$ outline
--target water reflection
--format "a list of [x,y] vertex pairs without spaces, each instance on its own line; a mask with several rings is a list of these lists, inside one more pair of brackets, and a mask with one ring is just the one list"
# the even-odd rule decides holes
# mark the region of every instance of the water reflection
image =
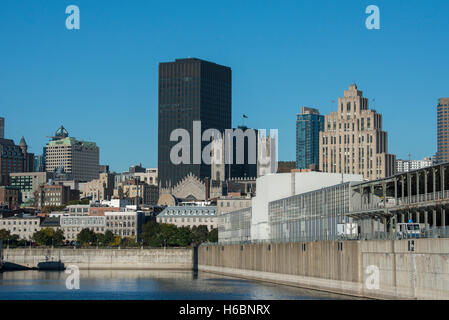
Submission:
[[68,290],[65,285],[67,274],[60,271],[17,271],[0,273],[0,299],[134,299],[138,300],[147,299],[157,299],[166,300],[177,299],[181,300],[198,299],[227,299],[231,300],[248,299],[260,300],[275,299],[350,299],[345,296],[292,287],[228,277],[202,272],[167,270],[80,270],[80,290]]

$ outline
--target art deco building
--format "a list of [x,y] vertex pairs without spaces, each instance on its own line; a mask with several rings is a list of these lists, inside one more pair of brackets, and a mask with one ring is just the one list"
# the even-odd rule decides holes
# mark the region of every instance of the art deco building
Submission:
[[333,173],[356,174],[362,174],[364,178],[370,180],[382,178],[390,176],[395,173],[395,155],[388,154],[388,149],[387,132],[382,130],[382,115],[373,110],[368,109],[368,99],[364,97],[362,91],[358,90],[357,85],[353,84],[348,89],[344,91],[344,96],[338,99],[338,111],[325,116],[324,123],[324,131],[320,132],[320,156],[319,167],[321,171]]
[[449,162],[449,98],[441,98],[438,100],[437,111],[437,149],[436,160],[438,163]]
[[69,174],[75,181],[90,181],[99,177],[99,148],[94,142],[80,141],[72,137],[70,137],[66,129],[62,126],[61,126],[52,139],[45,147],[45,167],[47,172],[53,173],[58,169],[63,168],[65,173]]

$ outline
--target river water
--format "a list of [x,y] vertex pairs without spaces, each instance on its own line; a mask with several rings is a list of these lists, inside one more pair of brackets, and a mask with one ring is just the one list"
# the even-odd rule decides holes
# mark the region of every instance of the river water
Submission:
[[14,271],[0,273],[0,300],[16,299],[21,300],[64,300],[68,299],[85,300],[213,300],[239,300],[243,299],[266,300],[299,300],[322,299],[351,299],[350,297],[323,292],[261,282],[240,279],[201,272],[195,274],[190,271],[154,271],[146,270],[142,271],[120,270],[80,270],[80,290],[69,290],[66,286],[66,280],[69,275],[61,271]]

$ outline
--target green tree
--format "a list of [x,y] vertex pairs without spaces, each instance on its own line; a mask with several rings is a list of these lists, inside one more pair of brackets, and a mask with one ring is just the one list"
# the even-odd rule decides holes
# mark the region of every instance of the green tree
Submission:
[[54,236],[55,236],[55,232],[53,229],[49,228],[44,228],[34,233],[33,236],[34,241],[39,245],[44,246],[56,245]]
[[96,244],[97,242],[97,240],[95,232],[87,228],[83,229],[78,233],[77,237],[77,241],[83,245],[87,245]]
[[104,235],[104,244],[107,246],[111,245],[112,242],[114,242],[114,235],[112,231],[108,230],[107,230]]
[[185,247],[190,245],[192,241],[192,234],[190,228],[186,227],[180,227],[182,228],[177,228],[175,236],[175,242],[177,246],[181,246]]
[[73,200],[69,201],[62,206],[64,208],[70,205],[86,205],[90,203],[90,200],[87,198],[83,198],[85,199],[77,200]]
[[137,244],[135,237],[123,237],[120,241],[120,246],[127,247],[136,247],[138,246],[138,242]]
[[218,230],[219,229],[215,228],[211,230],[208,235],[208,241],[211,242],[218,242]]
[[201,226],[194,226],[192,229],[192,240],[197,243],[201,243],[207,241],[209,232],[207,226],[203,225],[199,225]]

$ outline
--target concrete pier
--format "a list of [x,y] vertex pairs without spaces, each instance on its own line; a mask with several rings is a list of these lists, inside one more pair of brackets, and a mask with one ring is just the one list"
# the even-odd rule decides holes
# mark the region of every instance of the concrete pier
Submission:
[[68,265],[75,265],[80,269],[88,269],[92,270],[97,269],[105,270],[114,269],[130,269],[134,270],[149,269],[157,269],[162,270],[166,269],[189,270],[193,270],[193,250],[188,248],[146,249],[58,249],[60,248],[48,249],[33,248],[31,249],[3,249],[4,263],[4,270],[31,269],[38,269],[43,270],[47,269],[58,270],[62,270]]
[[449,239],[417,239],[413,240],[335,241],[300,243],[259,244],[216,246],[200,246],[199,251],[198,270],[249,279],[259,280],[362,297],[386,299],[449,299]]

